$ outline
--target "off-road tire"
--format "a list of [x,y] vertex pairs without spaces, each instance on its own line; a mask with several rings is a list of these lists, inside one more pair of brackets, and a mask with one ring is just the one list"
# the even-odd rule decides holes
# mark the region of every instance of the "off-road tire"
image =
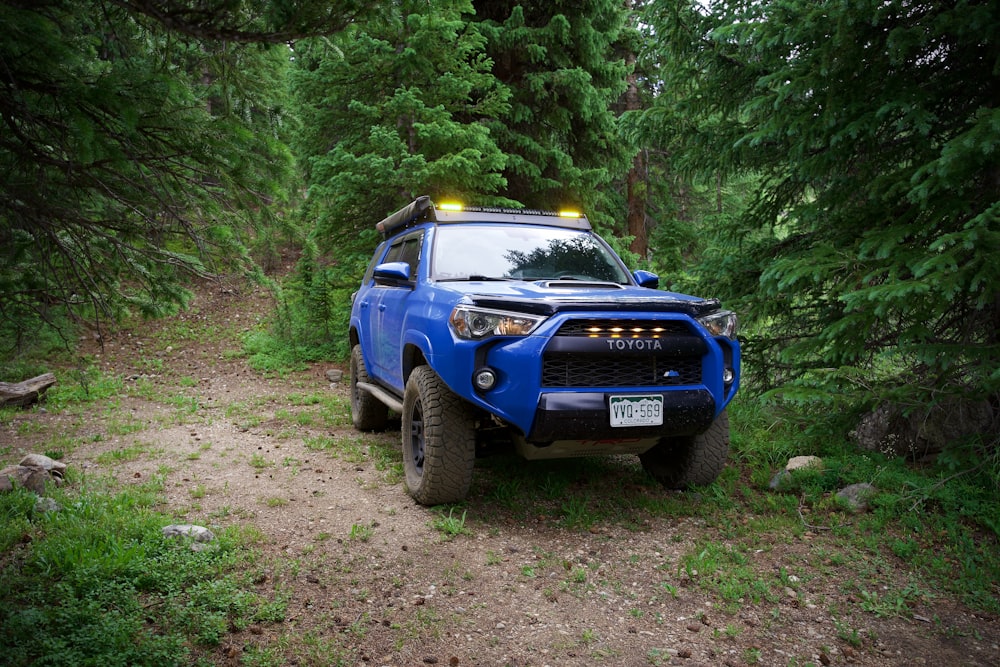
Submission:
[[414,369],[407,382],[404,393],[401,433],[405,475],[408,492],[419,504],[432,505],[462,501],[465,497],[471,485],[475,456],[475,424],[469,405],[449,389],[429,366],[421,366]]
[[381,431],[385,429],[388,417],[388,407],[368,392],[358,387],[358,383],[372,383],[365,366],[360,345],[355,345],[352,349],[350,368],[350,391],[352,420],[355,428],[362,431]]
[[684,489],[695,486],[702,486],[714,482],[725,466],[728,454],[730,434],[727,412],[722,412],[706,432],[695,436],[665,437],[655,446],[639,456],[642,466],[649,474],[666,487],[676,489]]

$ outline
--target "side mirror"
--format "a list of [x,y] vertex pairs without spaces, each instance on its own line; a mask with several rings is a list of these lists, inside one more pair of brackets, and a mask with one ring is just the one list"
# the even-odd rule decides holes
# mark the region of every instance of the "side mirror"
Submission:
[[410,267],[408,263],[404,262],[390,262],[378,265],[374,268],[374,278],[377,284],[386,285],[393,285],[397,286],[410,284]]
[[653,289],[657,289],[659,285],[659,278],[657,274],[643,270],[637,270],[633,272],[633,276],[638,285],[641,287]]

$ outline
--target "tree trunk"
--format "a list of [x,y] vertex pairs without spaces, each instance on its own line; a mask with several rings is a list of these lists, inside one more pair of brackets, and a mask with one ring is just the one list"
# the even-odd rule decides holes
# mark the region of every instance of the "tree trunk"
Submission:
[[[627,234],[634,236],[629,249],[645,260],[648,254],[648,241],[646,221],[646,214],[648,191],[645,181],[646,175],[646,158],[645,151],[640,149],[633,158],[632,166],[626,178],[627,218]],[[641,109],[641,103],[635,70],[636,58],[634,52],[625,55],[626,64],[632,69],[627,77],[627,89],[625,95],[625,111],[637,111]]]

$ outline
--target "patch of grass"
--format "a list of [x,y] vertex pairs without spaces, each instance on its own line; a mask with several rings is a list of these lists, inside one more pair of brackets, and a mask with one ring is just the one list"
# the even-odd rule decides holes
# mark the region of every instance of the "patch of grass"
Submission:
[[471,535],[472,533],[466,528],[466,520],[467,512],[463,511],[460,517],[455,515],[455,508],[453,507],[448,509],[448,514],[445,515],[443,509],[439,511],[438,515],[431,523],[432,527],[440,533],[445,540],[450,540],[462,534]]
[[164,539],[160,529],[172,520],[152,509],[162,500],[158,493],[162,480],[117,492],[110,481],[91,480],[80,490],[57,490],[52,494],[62,510],[36,514],[33,494],[17,491],[0,496],[0,546],[17,551],[17,558],[2,560],[0,620],[0,652],[11,667],[39,664],[185,664],[190,657],[192,647],[217,645],[230,631],[253,623],[281,620],[287,600],[268,599],[255,591],[247,576],[256,557],[250,541],[236,531],[222,531],[212,549],[196,553],[181,543]]
[[305,370],[309,361],[318,361],[321,357],[311,348],[296,345],[265,330],[256,330],[243,335],[243,351],[251,367],[269,376],[285,377],[290,372]]
[[560,506],[563,517],[562,520],[564,525],[569,528],[579,530],[588,530],[593,526],[596,521],[595,515],[590,511],[587,496],[570,495],[566,500],[562,502]]
[[307,436],[303,438],[304,445],[309,449],[316,451],[325,451],[333,449],[337,443],[337,439],[328,435],[319,435],[317,436]]
[[258,470],[262,470],[272,466],[273,464],[269,461],[262,455],[258,453],[255,453],[251,455],[249,463],[253,467]]
[[47,391],[45,397],[46,404],[51,411],[61,411],[74,404],[85,404],[90,403],[122,394],[124,390],[124,381],[119,377],[106,375],[93,365],[83,369],[77,368],[64,371],[59,382]]
[[349,539],[353,541],[368,542],[374,534],[374,527],[370,524],[353,524],[350,530]]
[[778,599],[771,589],[776,582],[768,581],[757,569],[750,558],[743,550],[724,544],[708,541],[700,544],[682,557],[678,567],[678,575],[682,572],[704,589],[713,591],[729,604],[774,602]]
[[105,452],[97,456],[96,461],[102,465],[113,465],[137,460],[151,451],[150,446],[143,444],[138,444]]

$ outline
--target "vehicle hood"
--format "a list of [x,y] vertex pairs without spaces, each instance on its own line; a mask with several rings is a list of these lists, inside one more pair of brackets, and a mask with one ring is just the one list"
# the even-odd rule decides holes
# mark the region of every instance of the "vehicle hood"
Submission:
[[552,315],[559,312],[573,311],[678,312],[694,317],[703,315],[719,309],[721,305],[717,299],[703,299],[678,293],[612,283],[560,280],[534,281],[467,281],[451,283],[439,283],[439,286],[459,294],[459,301],[481,307],[543,315]]

